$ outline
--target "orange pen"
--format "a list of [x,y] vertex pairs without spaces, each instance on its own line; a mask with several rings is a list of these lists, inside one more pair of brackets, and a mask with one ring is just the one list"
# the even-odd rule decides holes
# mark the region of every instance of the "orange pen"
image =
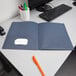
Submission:
[[45,75],[40,65],[35,56],[32,57],[34,63],[35,63],[39,70],[42,76],[46,76]]

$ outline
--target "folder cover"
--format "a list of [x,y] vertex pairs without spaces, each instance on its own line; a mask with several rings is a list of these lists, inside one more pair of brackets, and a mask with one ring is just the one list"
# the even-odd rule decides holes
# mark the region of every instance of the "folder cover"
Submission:
[[[11,26],[5,41],[3,47],[3,49],[16,49],[31,50],[72,50],[73,48],[71,41],[69,37],[66,29],[64,24],[58,23],[47,23],[49,22],[45,23],[37,23],[29,21],[25,22],[13,22]],[[23,38],[28,39],[28,44],[26,45],[15,45],[14,42],[17,38]]]

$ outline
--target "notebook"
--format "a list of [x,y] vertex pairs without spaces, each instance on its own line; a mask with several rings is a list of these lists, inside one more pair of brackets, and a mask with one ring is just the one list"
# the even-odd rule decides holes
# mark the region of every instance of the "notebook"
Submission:
[[72,52],[63,64],[60,68],[55,75],[56,76],[76,76],[76,51],[75,50],[73,51]]
[[[71,41],[69,37],[66,29],[64,24],[60,23],[48,23],[50,22],[44,23],[37,23],[29,21],[27,22],[13,22],[10,28],[5,41],[3,47],[3,49],[16,49],[31,50],[72,50],[73,48]],[[15,43],[14,43],[16,39],[19,39],[17,38],[21,38],[29,40],[27,42],[29,43],[26,45],[15,45]]]

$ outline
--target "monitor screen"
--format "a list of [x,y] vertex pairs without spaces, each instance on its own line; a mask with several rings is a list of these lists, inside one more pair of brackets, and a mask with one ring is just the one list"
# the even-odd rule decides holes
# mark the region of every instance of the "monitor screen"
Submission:
[[28,4],[30,9],[33,9],[40,6],[45,4],[53,0],[28,0]]

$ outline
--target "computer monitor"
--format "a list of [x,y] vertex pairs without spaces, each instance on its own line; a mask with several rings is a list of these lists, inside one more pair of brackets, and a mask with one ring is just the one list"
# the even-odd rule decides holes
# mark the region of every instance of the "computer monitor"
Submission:
[[33,9],[43,5],[53,0],[28,0],[28,4],[30,9]]

